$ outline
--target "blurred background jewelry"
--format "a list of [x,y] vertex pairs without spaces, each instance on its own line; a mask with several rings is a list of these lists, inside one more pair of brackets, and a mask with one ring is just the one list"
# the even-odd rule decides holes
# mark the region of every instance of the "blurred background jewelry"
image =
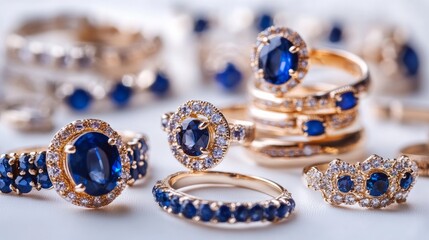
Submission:
[[105,122],[95,119],[86,119],[72,122],[56,133],[48,147],[40,147],[23,149],[7,154],[3,154],[0,158],[0,192],[7,193],[14,192],[18,194],[29,193],[33,188],[38,190],[54,188],[62,198],[76,205],[91,208],[97,208],[107,205],[117,197],[127,185],[131,185],[146,175],[148,164],[148,149],[146,137],[140,134],[129,132],[119,133],[115,131]]
[[[236,223],[263,222],[267,221],[272,222],[280,222],[286,220],[292,213],[295,209],[295,202],[289,192],[280,185],[267,179],[258,177],[245,175],[236,173],[207,171],[203,172],[178,172],[169,176],[162,181],[158,181],[153,188],[152,193],[159,206],[167,212],[182,217],[201,223]],[[204,187],[221,186],[225,186],[250,189],[270,196],[272,199],[255,202],[227,202],[201,199],[184,192],[191,189]]]
[[421,104],[395,100],[391,101],[383,101],[379,100],[373,104],[373,111],[376,116],[382,119],[388,119],[400,122],[418,122],[425,123],[429,122],[429,107],[420,105]]
[[325,201],[333,205],[337,206],[342,204],[353,205],[357,203],[362,207],[371,208],[383,208],[395,202],[400,203],[405,202],[418,177],[418,168],[416,162],[404,155],[397,159],[385,159],[376,155],[372,155],[362,163],[350,164],[335,158],[331,163],[311,165],[303,169],[306,182],[308,187],[316,191],[321,191],[323,197]]
[[419,169],[419,175],[422,176],[429,176],[429,143],[422,143],[418,144],[413,144],[405,147],[400,150],[401,154],[404,154],[411,157],[414,161],[415,160]]

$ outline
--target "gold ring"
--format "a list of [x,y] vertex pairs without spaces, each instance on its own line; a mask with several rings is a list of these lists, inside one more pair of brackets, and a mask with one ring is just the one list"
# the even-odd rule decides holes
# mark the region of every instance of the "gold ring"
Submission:
[[404,154],[409,156],[414,160],[416,161],[419,169],[419,175],[422,176],[429,176],[429,144],[425,144],[421,143],[422,144],[416,144],[405,147],[400,150],[401,154]]

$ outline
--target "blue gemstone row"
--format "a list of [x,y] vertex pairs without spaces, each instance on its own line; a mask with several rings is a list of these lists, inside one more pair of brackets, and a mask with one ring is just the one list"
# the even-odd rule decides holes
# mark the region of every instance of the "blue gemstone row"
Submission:
[[130,147],[128,150],[128,156],[130,160],[131,165],[130,174],[133,181],[131,182],[137,181],[137,180],[146,176],[148,167],[148,146],[146,140],[142,138],[138,139],[138,140],[136,144],[130,145]]
[[4,155],[0,157],[0,191],[3,193],[9,193],[14,190],[19,193],[28,193],[32,190],[33,186],[39,189],[48,189],[52,187],[52,184],[47,173],[46,162],[46,152],[43,151],[34,155],[25,153],[19,156]]
[[[84,89],[80,88],[76,88],[70,95],[65,98],[66,104],[74,110],[79,111],[84,111],[88,109],[91,105],[94,99],[90,92]],[[121,82],[119,82],[113,86],[109,94],[110,99],[116,106],[120,107],[124,107],[130,102],[131,98],[135,92],[133,88],[129,86],[125,85]],[[158,72],[155,78],[155,80],[149,88],[150,91],[156,95],[160,96],[164,95],[168,92],[170,85],[168,78],[161,72]]]
[[271,202],[267,204],[253,204],[249,206],[245,205],[239,205],[233,209],[227,204],[220,205],[215,209],[212,208],[209,203],[203,203],[190,200],[185,200],[181,201],[180,197],[161,188],[159,184],[154,186],[152,192],[154,197],[159,206],[165,209],[170,209],[172,214],[181,214],[184,218],[193,219],[194,217],[198,217],[200,221],[207,222],[211,221],[222,222],[247,222],[270,221],[278,221],[284,219],[295,210],[295,201],[292,199],[284,199],[284,201],[278,201],[278,203]]

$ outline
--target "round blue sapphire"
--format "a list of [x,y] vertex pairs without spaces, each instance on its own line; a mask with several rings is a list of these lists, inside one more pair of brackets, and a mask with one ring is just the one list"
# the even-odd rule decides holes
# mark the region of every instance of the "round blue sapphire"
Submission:
[[412,177],[411,173],[407,172],[408,173],[405,173],[403,177],[400,181],[400,185],[402,189],[408,190],[410,187],[413,181],[413,177]]
[[290,206],[290,210],[291,212],[294,208],[295,209],[296,204],[294,200],[292,199],[287,200],[289,201]]
[[22,176],[21,175],[16,178],[15,180],[15,184],[14,184],[17,189],[18,189],[20,193],[28,193],[32,190],[32,186],[31,185],[33,181],[33,177],[29,174],[26,174]]
[[143,160],[143,161],[139,163],[137,169],[140,175],[145,176],[147,172],[148,164],[148,162]]
[[342,100],[336,101],[336,106],[340,108],[342,110],[348,110],[354,108],[357,104],[357,99],[354,94],[353,92],[346,92],[342,94],[341,93],[340,98]]
[[230,209],[229,207],[225,205],[221,205],[217,211],[216,212],[216,218],[218,221],[219,222],[227,222],[230,218],[232,214]]
[[233,90],[237,88],[242,80],[242,74],[233,63],[227,63],[226,67],[215,75],[215,79],[224,89],[229,90]]
[[78,111],[82,111],[87,109],[90,105],[91,104],[93,99],[91,95],[85,90],[80,88],[76,88],[73,93],[65,98],[65,102],[73,109]]
[[199,209],[199,212],[200,220],[206,222],[210,221],[213,217],[214,217],[215,213],[211,208],[209,204],[202,204]]
[[110,93],[110,97],[111,99],[117,106],[122,107],[128,104],[133,94],[133,90],[131,87],[127,86],[120,82],[118,82],[112,89]]
[[338,188],[341,192],[346,193],[352,190],[354,186],[354,182],[352,181],[351,176],[346,175],[341,177],[340,177],[337,182],[337,184]]
[[259,60],[259,68],[263,70],[264,74],[264,79],[268,82],[273,84],[278,85],[282,84],[286,82],[291,78],[289,70],[297,71],[299,56],[298,58],[298,53],[292,53],[288,50],[294,45],[290,41],[285,38],[281,37],[275,37],[270,40],[269,45],[264,46],[260,51]]
[[4,155],[0,158],[0,175],[3,177],[7,177],[7,173],[11,173],[12,171],[12,167],[9,163],[9,159]]
[[35,164],[38,169],[45,169],[46,167],[46,152],[42,152],[38,154],[35,159]]
[[329,34],[329,41],[333,43],[337,43],[341,41],[342,39],[343,30],[341,25],[337,23],[335,24],[334,24]]
[[178,196],[174,196],[171,198],[170,205],[170,206],[172,213],[177,214],[181,211],[182,207],[180,203],[180,198]]
[[159,96],[161,96],[165,95],[168,91],[170,87],[170,82],[164,73],[160,72],[158,72],[153,83],[152,84],[149,88],[150,91],[155,94]]
[[28,172],[29,170],[34,168],[34,165],[28,161],[30,160],[30,155],[26,154],[22,155],[21,155],[19,159],[19,167],[20,171],[23,171]]
[[46,171],[42,173],[39,173],[37,176],[37,181],[43,189],[48,189],[52,187],[52,183],[47,172]]
[[384,194],[388,191],[389,185],[389,181],[388,177],[385,173],[379,172],[375,172],[370,175],[369,179],[367,179],[366,184],[366,188],[371,196],[380,196]]
[[266,220],[271,221],[272,221],[276,218],[277,214],[277,208],[274,204],[270,204],[269,206],[265,208],[264,212],[264,216]]
[[249,212],[246,206],[245,206],[242,205],[237,207],[234,213],[234,216],[238,223],[239,222],[246,222],[248,220],[249,216]]
[[208,30],[209,28],[209,20],[206,18],[202,16],[198,17],[196,17],[194,21],[194,29],[193,29],[195,33],[200,34]]
[[256,22],[256,26],[258,31],[262,31],[269,27],[273,26],[274,21],[271,15],[267,13],[263,13],[257,18]]
[[286,204],[284,203],[280,203],[280,205],[277,210],[277,214],[276,214],[278,218],[284,218],[288,212],[289,212],[291,208]]
[[199,156],[203,154],[201,150],[207,149],[209,143],[210,137],[209,129],[207,128],[203,129],[199,129],[199,125],[203,123],[199,119],[187,119],[183,121],[181,127],[181,131],[176,135],[178,143],[186,154],[192,156]]
[[116,186],[121,173],[121,159],[117,146],[108,144],[109,137],[101,133],[95,132],[90,132],[82,135],[78,138],[74,144],[76,149],[75,153],[67,155],[68,168],[73,179],[76,185],[81,184],[85,187],[85,192],[92,196],[100,196],[111,192]]
[[13,182],[12,183],[12,179],[5,177],[0,177],[0,191],[3,193],[10,193],[12,191],[10,187]]
[[257,204],[251,208],[249,212],[250,216],[250,219],[253,221],[261,221],[263,217],[264,211],[264,210],[261,206]]
[[186,218],[191,219],[195,216],[196,216],[197,210],[191,201],[188,200],[183,203],[181,211],[182,215]]
[[322,121],[316,120],[310,120],[304,123],[304,132],[308,134],[308,136],[319,136],[325,133],[325,127]]
[[165,192],[160,189],[156,188],[153,194],[154,194],[156,202],[162,207],[169,207],[171,202],[169,197],[168,193]]
[[410,44],[405,44],[402,48],[402,49],[399,55],[400,57],[399,59],[402,63],[405,68],[405,71],[407,75],[411,76],[415,76],[418,74],[419,70],[420,62],[418,54]]

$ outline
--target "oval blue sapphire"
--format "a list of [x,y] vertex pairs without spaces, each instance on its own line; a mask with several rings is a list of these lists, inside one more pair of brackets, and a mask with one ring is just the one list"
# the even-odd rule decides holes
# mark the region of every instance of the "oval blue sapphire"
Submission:
[[170,83],[168,79],[164,73],[160,72],[158,72],[153,83],[152,84],[149,88],[150,91],[155,94],[159,96],[161,96],[165,95],[168,91],[170,87]]
[[77,111],[81,111],[85,110],[89,107],[92,102],[93,98],[92,97],[86,90],[80,88],[76,88],[72,94],[65,98],[65,102],[73,109]]
[[219,222],[227,222],[230,218],[232,214],[230,209],[229,207],[225,205],[221,205],[217,211],[216,212],[216,218],[218,221]]
[[308,136],[319,136],[325,133],[325,127],[322,121],[316,120],[310,120],[304,123],[304,132],[308,134]]
[[351,191],[354,186],[354,182],[352,180],[350,176],[346,175],[341,177],[340,177],[337,182],[337,184],[338,188],[341,192],[346,193],[350,191]]
[[12,172],[12,167],[9,163],[9,160],[5,155],[0,158],[0,175],[3,177],[7,177],[7,173]]
[[221,86],[227,90],[233,90],[237,88],[242,80],[242,74],[233,63],[227,63],[226,67],[215,75],[216,80]]
[[36,157],[35,162],[34,162],[37,168],[41,169],[45,169],[46,167],[46,152],[43,152],[39,153]]
[[274,22],[272,17],[271,15],[267,13],[264,13],[260,15],[256,21],[256,27],[258,31],[262,31],[266,29],[267,28],[272,26]]
[[336,101],[336,106],[340,108],[342,110],[348,110],[354,108],[357,104],[357,99],[354,94],[353,92],[346,92],[342,94],[341,93],[340,98],[342,100]]
[[366,184],[366,188],[371,196],[380,196],[384,194],[388,191],[389,185],[389,181],[388,177],[385,173],[379,172],[375,172],[370,175],[369,179],[367,179]]
[[10,193],[12,191],[10,187],[13,182],[11,181],[13,180],[7,177],[0,177],[0,191],[3,193]]
[[400,181],[400,185],[402,189],[408,190],[410,187],[413,181],[413,177],[412,177],[411,173],[407,172],[408,173],[405,173],[403,177]]
[[122,107],[128,104],[130,100],[133,93],[133,89],[131,87],[127,86],[120,82],[118,82],[112,89],[110,93],[110,97],[111,99],[117,106]]
[[21,193],[28,193],[32,190],[32,186],[31,185],[33,181],[33,177],[29,174],[26,174],[22,176],[18,176],[15,180],[15,186],[19,191]]
[[211,220],[214,216],[215,213],[214,212],[211,208],[209,204],[202,204],[199,209],[199,213],[200,219],[201,220],[205,222],[207,222]]
[[170,206],[172,213],[177,214],[180,212],[182,207],[180,203],[180,198],[178,196],[174,196],[171,198],[170,205]]
[[263,70],[264,74],[264,79],[268,82],[273,84],[278,85],[282,84],[288,81],[291,77],[288,70],[292,70],[296,71],[298,66],[298,53],[292,53],[288,50],[294,45],[290,41],[285,38],[281,37],[275,37],[270,40],[269,45],[264,46],[260,51],[259,60],[259,68]]
[[277,210],[277,214],[276,214],[278,218],[284,218],[289,211],[290,211],[290,207],[286,204],[285,203],[281,203]]
[[277,208],[274,204],[270,204],[269,206],[265,208],[264,213],[264,218],[269,221],[273,221],[277,215]]
[[249,212],[250,216],[250,219],[253,221],[261,221],[263,217],[264,210],[260,205],[256,205],[252,207]]
[[197,210],[191,201],[188,200],[183,203],[181,211],[182,215],[186,218],[191,219],[195,216],[196,216]]
[[200,130],[198,126],[203,122],[197,119],[187,119],[181,123],[181,131],[176,135],[178,143],[186,154],[192,156],[198,156],[202,155],[202,149],[207,149],[210,139],[209,128],[201,129]]
[[336,23],[337,24],[334,24],[329,34],[329,41],[333,43],[337,43],[341,41],[342,39],[342,32],[343,34],[342,26],[340,24]]
[[76,185],[81,184],[85,187],[85,192],[92,196],[100,196],[111,192],[116,186],[121,173],[121,158],[117,147],[108,143],[109,138],[104,134],[96,132],[90,132],[84,134],[78,138],[74,144],[76,149],[75,153],[67,155],[68,168],[73,179]]
[[29,170],[34,168],[34,165],[28,161],[30,160],[30,155],[26,154],[25,155],[21,155],[19,159],[19,170],[22,171],[28,172]]
[[203,16],[199,16],[201,17],[196,17],[194,21],[194,29],[193,29],[195,33],[200,34],[208,30],[209,28],[209,20]]
[[249,213],[248,208],[242,205],[237,207],[234,213],[234,216],[238,223],[239,222],[246,222],[249,217]]
[[406,74],[410,76],[414,76],[418,74],[419,70],[420,62],[417,52],[414,49],[410,44],[405,44],[402,48],[402,49],[399,55],[400,55],[400,60],[404,66],[406,71]]

